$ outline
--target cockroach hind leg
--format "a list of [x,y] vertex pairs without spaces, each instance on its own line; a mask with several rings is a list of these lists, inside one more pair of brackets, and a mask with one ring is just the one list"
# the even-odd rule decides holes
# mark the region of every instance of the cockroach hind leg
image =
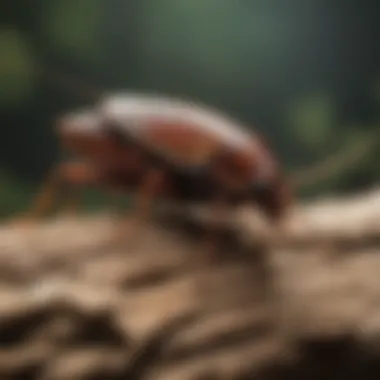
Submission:
[[51,212],[54,207],[54,205],[61,206],[62,202],[62,190],[64,184],[68,185],[72,184],[81,185],[85,184],[92,180],[93,174],[92,168],[86,163],[78,161],[80,162],[62,162],[53,169],[45,182],[44,182],[29,211],[19,217],[17,217],[10,221],[10,225],[18,227],[29,227],[37,224],[42,218],[42,217]]
[[32,207],[26,212],[16,217],[11,219],[8,224],[13,227],[28,228],[38,224],[42,217],[45,214],[52,209],[53,204],[56,200],[57,194],[57,189],[56,184],[53,178],[45,182],[42,189],[33,202]]
[[149,220],[153,205],[152,204],[157,195],[162,189],[164,175],[160,170],[152,169],[146,175],[137,194],[136,204],[135,208],[127,218],[121,220],[115,234],[111,239],[117,243],[127,241],[129,246],[141,241],[142,233],[145,229],[145,223]]

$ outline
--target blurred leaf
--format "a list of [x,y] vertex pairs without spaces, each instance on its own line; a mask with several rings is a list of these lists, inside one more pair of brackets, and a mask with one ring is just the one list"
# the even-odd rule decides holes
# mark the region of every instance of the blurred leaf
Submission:
[[331,135],[332,129],[335,123],[335,110],[334,105],[327,95],[316,95],[314,96],[302,99],[290,108],[289,113],[289,122],[297,138],[310,149],[314,150],[314,151],[322,149],[329,139]]
[[13,29],[0,29],[0,49],[1,53],[0,66],[0,103],[4,105],[13,105],[25,100],[33,89],[34,79],[34,64],[33,57],[29,48],[21,33]]
[[100,36],[104,1],[98,0],[82,0],[78,1],[72,0],[45,0],[43,10],[41,13],[41,22],[43,30],[51,44],[55,48],[75,57],[86,60],[90,60],[98,58],[102,53],[101,34]]

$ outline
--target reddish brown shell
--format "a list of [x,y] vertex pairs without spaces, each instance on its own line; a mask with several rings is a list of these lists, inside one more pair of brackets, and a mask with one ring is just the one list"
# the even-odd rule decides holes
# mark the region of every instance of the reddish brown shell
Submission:
[[203,106],[177,99],[155,95],[128,94],[111,96],[104,99],[100,106],[101,114],[110,121],[127,137],[133,137],[153,151],[157,152],[179,164],[193,165],[206,162],[221,148],[225,148],[239,152],[244,152],[253,158],[260,153],[260,144],[256,144],[256,136],[238,122],[223,114]]

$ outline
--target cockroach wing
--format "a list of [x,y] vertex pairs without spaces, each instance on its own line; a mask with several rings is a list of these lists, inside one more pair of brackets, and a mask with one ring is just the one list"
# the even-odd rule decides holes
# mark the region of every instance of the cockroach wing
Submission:
[[239,149],[245,148],[252,149],[252,136],[236,122],[219,113],[202,106],[197,105],[180,100],[160,96],[138,95],[111,96],[105,99],[101,105],[102,114],[126,136],[140,142],[152,150],[169,158],[177,164],[196,165],[204,163],[221,147],[229,147]]

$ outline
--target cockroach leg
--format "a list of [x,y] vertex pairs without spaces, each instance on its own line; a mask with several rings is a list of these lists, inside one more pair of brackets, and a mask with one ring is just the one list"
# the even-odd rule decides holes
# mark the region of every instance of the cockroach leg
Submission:
[[52,173],[49,175],[43,184],[37,196],[33,201],[32,205],[29,210],[22,215],[12,220],[10,224],[16,226],[27,226],[35,224],[40,217],[46,213],[51,210],[52,207],[57,196],[59,184],[57,174],[57,170],[53,169]]
[[78,215],[80,206],[82,199],[81,200],[82,194],[81,189],[77,186],[71,186],[67,185],[71,188],[65,190],[63,206],[61,209],[63,214],[69,216],[74,216]]
[[99,169],[89,162],[81,161],[77,161],[75,162],[69,162],[61,164],[58,171],[59,185],[60,194],[59,201],[62,206],[61,209],[64,214],[74,215],[78,213],[81,202],[82,191],[84,187],[98,182],[100,178],[100,174]]
[[151,169],[144,177],[136,196],[136,200],[133,207],[132,214],[122,219],[113,238],[116,243],[123,241],[126,239],[130,242],[138,238],[142,230],[142,226],[149,218],[153,207],[153,203],[162,192],[165,185],[165,176],[164,172],[158,169]]
[[221,239],[222,231],[221,226],[217,223],[225,218],[226,213],[229,208],[226,199],[223,195],[218,195],[215,199],[211,206],[211,210],[212,220],[207,232],[204,244],[206,252],[205,252],[208,259],[213,262],[219,260],[219,251]]
[[[93,166],[85,162],[68,162],[60,164],[51,172],[34,201],[29,211],[19,218],[11,222],[12,225],[23,225],[25,226],[34,224],[53,209],[55,203],[61,203],[62,199],[62,191],[65,186],[73,187],[77,188],[93,182],[96,180],[96,173]],[[74,205],[73,199],[71,206],[72,208]]]

